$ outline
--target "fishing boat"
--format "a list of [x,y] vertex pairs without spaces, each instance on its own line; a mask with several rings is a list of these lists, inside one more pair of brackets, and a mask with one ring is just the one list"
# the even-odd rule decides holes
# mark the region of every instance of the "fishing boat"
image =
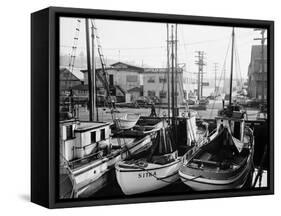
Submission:
[[243,112],[239,111],[232,111],[231,115],[216,117],[217,127],[214,132],[209,135],[209,142],[199,147],[197,146],[192,149],[184,155],[184,159],[183,166],[180,168],[179,173],[181,180],[190,187],[195,190],[215,190],[226,189],[241,188],[245,183],[252,169],[252,164],[254,149],[253,131],[249,127],[245,126],[245,121]]
[[[194,147],[185,154],[183,158],[183,164],[179,170],[179,174],[182,181],[184,183],[194,190],[201,190],[199,191],[212,190],[233,189],[243,187],[251,173],[253,168],[254,140],[253,132],[251,128],[245,125],[245,113],[239,106],[231,104],[232,86],[232,79],[233,67],[231,67],[231,77],[229,105],[221,110],[216,118],[216,128],[209,134],[207,142]],[[232,45],[233,47],[234,35],[234,30],[233,28],[232,37]],[[232,62],[233,64],[233,58],[231,58]]]
[[60,121],[60,147],[61,151],[60,182],[61,198],[86,197],[93,194],[102,188],[107,184],[108,172],[114,167],[115,163],[123,159],[130,158],[143,152],[150,148],[152,145],[152,139],[157,135],[154,131],[143,133],[137,133],[140,135],[134,138],[125,137],[120,134],[113,136],[110,127],[113,123],[93,122],[86,122],[78,121],[74,119]]
[[124,113],[122,117],[116,117],[115,119],[116,127],[121,130],[127,130],[133,128],[136,124],[139,119],[140,115],[136,114],[128,114],[126,113],[125,115]]
[[172,144],[170,130],[165,127],[157,132],[157,135],[153,141],[153,144],[150,150],[146,153],[146,157],[139,158],[135,158],[130,160],[124,160],[117,162],[115,166],[116,176],[119,185],[124,194],[129,195],[137,194],[155,190],[162,188],[174,182],[179,179],[178,170],[181,164],[181,157],[178,156],[178,152],[173,148]]

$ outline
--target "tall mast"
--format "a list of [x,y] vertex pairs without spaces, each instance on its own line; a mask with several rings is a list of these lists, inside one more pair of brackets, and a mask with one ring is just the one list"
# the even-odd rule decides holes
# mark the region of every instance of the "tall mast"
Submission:
[[175,102],[174,98],[175,94],[174,89],[174,36],[173,34],[174,28],[173,24],[171,27],[171,45],[172,45],[171,49],[172,53],[171,52],[172,68],[172,74],[171,78],[172,86],[171,85],[172,89],[171,88],[172,92],[172,99],[171,97],[172,101],[172,125],[174,128],[175,124],[174,118],[175,110]]
[[168,99],[168,117],[170,120],[170,70],[169,55],[169,26],[168,22],[166,26],[167,28],[167,83]]
[[214,63],[214,67],[215,77],[215,90],[214,92],[215,96],[214,94],[215,98],[217,94],[217,77],[218,63]]
[[175,24],[175,60],[174,58],[175,62],[175,85],[174,83],[175,87],[174,85],[175,91],[175,109],[176,107],[175,114],[177,115],[178,99],[177,101],[178,97],[177,99],[178,95],[177,85],[178,79],[178,69],[177,54],[177,24]]
[[98,111],[96,105],[96,77],[95,68],[96,70],[95,63],[95,36],[94,32],[95,28],[93,24],[91,26],[91,39],[92,45],[92,84],[93,82],[92,88],[93,92],[92,90],[93,109],[93,120],[95,115],[96,117],[96,121],[98,121]]
[[233,26],[232,33],[232,45],[231,60],[231,67],[230,82],[230,87],[229,102],[229,106],[231,106],[232,100],[232,87],[233,71],[233,65],[234,49],[234,39],[235,35],[234,31],[234,27]]
[[85,21],[86,39],[86,45],[87,59],[87,63],[88,81],[89,99],[89,121],[93,121],[94,118],[93,113],[93,106],[94,108],[93,99],[93,90],[92,81],[91,64],[90,51],[90,47],[89,30],[89,19],[86,19]]

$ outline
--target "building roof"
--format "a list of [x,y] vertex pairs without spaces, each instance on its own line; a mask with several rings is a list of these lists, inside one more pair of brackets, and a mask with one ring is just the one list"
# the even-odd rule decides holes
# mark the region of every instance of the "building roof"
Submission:
[[119,69],[119,68],[122,69],[132,69],[142,71],[143,69],[143,68],[135,66],[125,63],[118,61],[120,62],[117,62],[113,64],[110,65],[111,67]]
[[[110,67],[107,67],[104,69],[109,70],[119,69],[126,70],[133,70],[137,71],[141,73],[167,73],[167,68],[144,68],[136,66],[131,65],[126,63],[121,62],[117,62],[115,63],[110,65]],[[182,73],[183,72],[183,68],[178,68],[178,73]],[[86,73],[87,71],[87,69],[85,69],[81,70],[82,73]],[[96,71],[100,71],[102,69],[100,68],[96,68]]]
[[130,89],[129,88],[128,92],[139,92],[143,89],[140,87],[134,87]]
[[[146,73],[167,73],[168,69],[167,71],[167,68],[144,68],[143,72]],[[183,69],[181,68],[179,68],[177,69],[178,73],[182,73],[183,71]],[[171,70],[170,71],[171,73]]]
[[60,71],[60,81],[82,81],[72,73],[66,68],[61,68]]

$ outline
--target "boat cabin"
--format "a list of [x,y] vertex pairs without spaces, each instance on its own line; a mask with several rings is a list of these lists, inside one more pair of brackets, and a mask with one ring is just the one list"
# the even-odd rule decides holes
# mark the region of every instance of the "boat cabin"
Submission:
[[81,159],[95,153],[98,149],[102,149],[110,146],[110,137],[111,131],[110,127],[111,123],[97,122],[83,122],[72,119],[73,120],[66,120],[60,122],[60,146],[61,154],[66,161],[71,161],[77,159]]
[[234,106],[230,107],[232,108],[227,108],[223,110],[220,112],[218,117],[216,117],[217,127],[217,131],[224,127],[229,129],[229,130],[234,138],[238,139],[239,141],[243,142],[244,137],[245,117],[244,112],[239,109],[238,107]]

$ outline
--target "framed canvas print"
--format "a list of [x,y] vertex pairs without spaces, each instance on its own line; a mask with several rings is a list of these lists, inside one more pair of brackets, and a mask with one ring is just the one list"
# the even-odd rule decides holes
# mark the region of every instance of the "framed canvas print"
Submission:
[[32,133],[31,152],[31,201],[50,208],[179,200],[273,194],[274,190],[274,147],[273,142],[274,108],[273,104],[274,88],[273,78],[274,74],[274,21],[220,18],[85,9],[62,8],[51,7],[31,14],[31,98]]

